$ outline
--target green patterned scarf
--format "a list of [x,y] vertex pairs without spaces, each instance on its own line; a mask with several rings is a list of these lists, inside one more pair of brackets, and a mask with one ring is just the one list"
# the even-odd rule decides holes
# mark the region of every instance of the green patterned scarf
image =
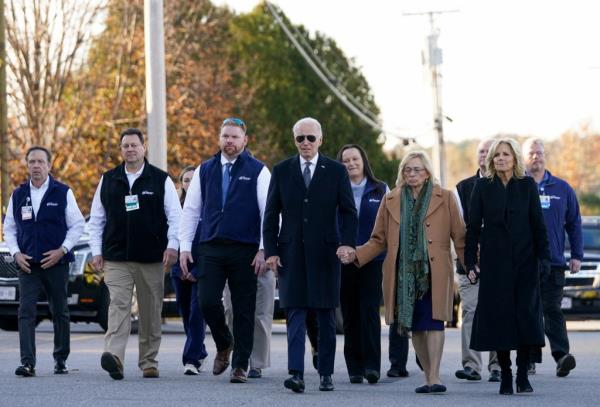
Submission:
[[410,187],[406,186],[402,187],[401,196],[400,241],[397,265],[397,275],[395,319],[398,323],[399,334],[407,335],[411,328],[415,301],[423,297],[429,288],[429,268],[427,244],[424,227],[424,221],[430,202],[433,186],[429,179],[423,187],[417,199],[413,199]]

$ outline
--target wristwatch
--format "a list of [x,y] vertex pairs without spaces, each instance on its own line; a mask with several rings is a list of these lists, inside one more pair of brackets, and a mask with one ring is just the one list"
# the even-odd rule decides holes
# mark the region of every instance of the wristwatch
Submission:
[[61,246],[63,253],[66,255],[69,251],[65,246]]

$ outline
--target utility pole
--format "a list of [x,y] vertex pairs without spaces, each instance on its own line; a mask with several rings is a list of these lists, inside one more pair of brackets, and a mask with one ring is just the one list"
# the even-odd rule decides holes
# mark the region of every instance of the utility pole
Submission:
[[433,147],[433,163],[434,171],[442,186],[446,185],[446,170],[445,147],[443,128],[443,122],[444,116],[442,106],[442,101],[441,82],[442,77],[441,73],[442,57],[442,49],[438,47],[438,40],[440,33],[435,24],[435,17],[438,15],[457,12],[460,10],[444,10],[442,11],[433,11],[410,13],[403,13],[404,16],[417,16],[426,15],[429,17],[430,29],[430,33],[427,37],[427,49],[424,53],[423,63],[426,64],[429,71],[432,93],[434,120],[434,127],[436,135]]
[[3,221],[9,198],[8,157],[7,112],[6,75],[6,40],[5,29],[4,0],[0,0],[0,198],[1,206],[0,210]]
[[148,145],[148,160],[154,165],[166,171],[167,167],[167,137],[166,114],[166,83],[165,65],[163,0],[144,0],[145,60],[146,82],[146,102]]

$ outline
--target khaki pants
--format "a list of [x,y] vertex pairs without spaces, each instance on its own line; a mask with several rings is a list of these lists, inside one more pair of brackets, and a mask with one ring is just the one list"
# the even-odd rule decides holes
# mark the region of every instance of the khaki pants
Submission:
[[[482,371],[482,358],[480,352],[470,349],[470,345],[473,320],[478,301],[479,283],[475,284],[470,284],[469,280],[466,275],[458,274],[459,282],[459,291],[461,299],[462,315],[461,335],[462,357],[462,362],[463,368],[470,367],[479,373]],[[496,370],[500,370],[497,357],[496,352],[489,352],[488,371]]]
[[125,351],[131,328],[131,310],[133,290],[135,286],[139,311],[139,352],[138,365],[140,369],[159,366],[156,357],[158,353],[161,340],[161,316],[164,291],[164,278],[163,265],[159,263],[147,263],[106,261],[104,268],[105,272],[104,280],[110,294],[110,303],[108,317],[108,327],[105,337],[105,351],[115,354],[124,364]]
[[[250,368],[256,368],[262,369],[270,367],[270,345],[274,307],[275,279],[274,275],[272,271],[268,271],[257,277],[257,287],[253,347],[249,363]],[[231,295],[227,284],[223,293],[225,314],[228,327],[232,330],[233,322],[233,316],[231,299]]]

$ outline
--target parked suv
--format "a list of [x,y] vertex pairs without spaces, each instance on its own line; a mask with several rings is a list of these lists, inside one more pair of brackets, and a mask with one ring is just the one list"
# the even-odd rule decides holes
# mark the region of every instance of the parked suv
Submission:
[[[576,274],[566,273],[566,282],[564,290],[564,295],[561,306],[566,318],[571,319],[596,319],[600,318],[600,216],[587,216],[582,218],[584,257],[580,271]],[[567,259],[567,267],[570,256],[570,251],[567,238],[567,246],[565,256]]]
[[[110,300],[108,290],[103,281],[103,273],[94,271],[89,262],[92,256],[88,237],[86,233],[73,249],[75,261],[70,264],[68,288],[68,300],[71,322],[96,322],[105,330],[107,329],[108,315],[108,307]],[[5,330],[14,331],[18,330],[18,316],[19,297],[18,268],[5,243],[0,241],[0,328]],[[163,306],[163,317],[173,317],[178,316],[174,293],[169,275],[165,273],[165,294]],[[37,310],[38,323],[44,319],[51,319],[48,302],[43,291],[38,299]],[[137,327],[138,314],[137,303],[134,296],[132,307],[132,330],[136,331]]]

